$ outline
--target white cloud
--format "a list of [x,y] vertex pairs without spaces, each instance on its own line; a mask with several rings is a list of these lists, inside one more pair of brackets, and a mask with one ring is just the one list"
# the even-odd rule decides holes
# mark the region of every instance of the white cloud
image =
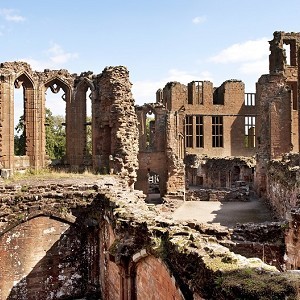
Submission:
[[0,16],[5,17],[3,18],[7,21],[14,22],[22,22],[26,20],[23,16],[19,15],[16,10],[12,9],[8,9],[2,8],[4,9],[0,9]]
[[269,63],[268,59],[262,59],[264,60],[260,60],[252,62],[244,63],[240,66],[239,71],[243,74],[249,75],[250,74],[254,74],[258,76],[262,74],[266,74],[268,73]]
[[201,24],[205,22],[206,20],[206,16],[198,16],[194,18],[193,17],[192,22],[195,24]]
[[63,64],[69,61],[70,60],[78,58],[78,54],[76,53],[65,52],[63,48],[59,45],[55,43],[47,50],[47,52],[50,56],[50,60],[55,64]]
[[62,65],[73,59],[76,59],[80,56],[76,53],[66,52],[61,46],[55,43],[48,49],[45,52],[47,56],[48,57],[43,60],[38,60],[28,57],[30,58],[24,58],[18,59],[16,60],[23,61],[29,63],[32,69],[38,71],[42,71],[45,69],[49,69],[62,68]]
[[212,77],[210,73],[206,71],[200,73],[196,72],[189,72],[181,70],[175,69],[170,69],[165,77],[158,81],[137,81],[133,82],[132,92],[137,104],[141,105],[145,103],[152,103],[156,101],[155,96],[156,98],[156,92],[159,88],[163,88],[168,82],[175,81],[179,82],[183,84],[186,84],[194,80],[208,80],[212,81]]
[[238,43],[231,46],[223,50],[218,54],[210,58],[209,61],[216,63],[233,63],[246,62],[263,60],[269,53],[269,44],[267,38],[263,38],[256,40],[250,40],[243,43]]
[[45,69],[50,68],[50,63],[47,61],[42,61],[36,60],[32,58],[18,58],[17,61],[22,61],[26,62],[30,65],[32,70],[39,71],[43,71]]

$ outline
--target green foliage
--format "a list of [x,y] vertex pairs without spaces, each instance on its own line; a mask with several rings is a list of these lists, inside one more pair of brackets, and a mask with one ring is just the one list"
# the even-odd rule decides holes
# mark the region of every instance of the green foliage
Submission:
[[151,145],[153,141],[151,141],[151,131],[150,133],[151,129],[150,124],[155,121],[155,118],[150,116],[147,116],[146,121],[146,144],[147,148],[151,148],[152,145]]
[[63,125],[64,121],[64,117],[59,115],[57,116],[53,116],[51,110],[46,108],[46,122],[45,126],[46,138],[46,152],[52,160],[53,159],[60,159],[64,157],[65,153],[66,144],[66,140],[65,129]]
[[225,273],[215,278],[215,288],[221,292],[220,299],[251,299],[255,300],[258,299],[265,300],[298,299],[299,276],[293,274],[275,273],[267,272],[269,273],[260,272],[254,269],[248,268]]
[[26,142],[24,120],[24,116],[21,116],[17,125],[15,128],[17,134],[15,134],[14,139],[14,154],[17,156],[22,156],[26,154]]
[[[86,148],[86,155],[92,155],[92,126],[88,125],[87,127],[86,125],[86,137],[87,141]],[[91,124],[92,119],[91,116],[87,116],[87,124]]]
[[[64,157],[65,153],[66,144],[66,140],[65,129],[63,125],[64,121],[64,117],[59,115],[55,117],[50,110],[46,108],[45,124],[46,142],[46,152],[51,159],[60,159]],[[17,133],[14,138],[15,148],[15,155],[20,156],[26,154],[26,141],[24,120],[24,116],[21,116],[17,125],[15,129]]]

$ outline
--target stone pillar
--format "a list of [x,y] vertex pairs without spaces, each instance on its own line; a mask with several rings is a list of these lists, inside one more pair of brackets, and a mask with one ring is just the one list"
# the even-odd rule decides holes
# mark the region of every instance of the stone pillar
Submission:
[[0,158],[2,167],[6,169],[14,169],[14,142],[13,138],[14,128],[14,119],[10,117],[14,115],[13,96],[13,79],[9,76],[1,76],[0,91],[0,136],[1,140],[0,147]]

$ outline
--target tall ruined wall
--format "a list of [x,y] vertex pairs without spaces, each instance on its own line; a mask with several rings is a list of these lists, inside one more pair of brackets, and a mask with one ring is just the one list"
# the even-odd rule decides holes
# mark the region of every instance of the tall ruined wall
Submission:
[[138,152],[138,134],[137,119],[134,108],[134,102],[131,91],[131,84],[129,80],[129,71],[124,67],[107,67],[97,79],[100,87],[98,97],[98,104],[95,119],[95,124],[96,136],[100,138],[95,142],[96,154],[100,155],[100,162],[103,166],[107,165],[108,168],[112,168],[115,173],[119,174],[123,178],[127,178],[130,187],[136,181],[138,164],[137,156]]
[[283,157],[282,161],[276,160],[270,161],[267,166],[267,198],[269,203],[277,217],[288,222],[288,229],[286,233],[285,242],[286,246],[285,263],[288,269],[299,269],[300,266],[299,243],[300,213],[300,204],[299,200],[300,190],[299,181],[300,177],[299,168],[300,159],[299,154],[290,154]]
[[[183,139],[181,138],[180,131],[177,126],[179,125],[177,115],[170,111],[167,115],[166,130],[167,142],[166,149],[167,165],[168,175],[166,184],[167,196],[182,199],[184,195],[185,191],[185,166],[183,162]],[[182,152],[182,156],[180,156],[180,152]]]
[[274,75],[263,75],[259,80],[257,84],[257,102],[258,110],[260,113],[257,122],[257,161],[255,179],[255,184],[257,192],[262,196],[266,196],[267,184],[267,164],[269,160],[279,158],[284,154],[289,152],[293,149],[292,140],[291,115],[291,96],[290,91],[286,84],[286,80],[283,75],[279,74]]
[[[22,62],[6,62],[1,64],[0,71],[1,78],[0,83],[1,97],[0,104],[2,113],[0,122],[3,133],[1,136],[2,145],[1,154],[1,162],[4,168],[13,170],[18,168],[15,162],[14,151],[14,128],[17,124],[14,124],[14,88],[23,88],[23,102],[24,108],[23,112],[24,116],[24,124],[26,140],[26,144],[25,155],[29,158],[30,167],[34,169],[39,169],[45,167],[47,163],[45,148],[45,92],[49,87],[55,94],[62,88],[64,92],[64,99],[66,102],[66,123],[68,123],[68,118],[72,119],[70,110],[71,97],[70,99],[74,77],[65,70],[57,70],[51,71],[47,69],[43,72],[32,71],[28,63]],[[70,155],[71,147],[75,142],[68,139],[66,149],[67,155]],[[67,136],[71,137],[74,130],[73,126],[66,126]],[[21,165],[20,168],[25,167]]]
[[[0,65],[0,149],[1,155],[0,160],[1,168],[9,169],[13,172],[22,169],[29,167],[36,170],[45,167],[48,163],[48,157],[46,153],[45,119],[46,107],[46,99],[45,94],[49,87],[51,92],[56,93],[63,91],[62,101],[65,101],[65,110],[61,113],[65,115],[66,149],[66,155],[61,163],[73,170],[80,171],[91,165],[92,159],[94,170],[119,174],[124,178],[128,178],[128,183],[131,187],[136,179],[138,144],[138,135],[137,120],[134,109],[134,102],[131,92],[131,84],[129,80],[129,73],[125,67],[107,67],[100,75],[93,75],[91,71],[79,74],[71,74],[66,70],[52,70],[46,69],[42,72],[32,71],[29,65],[23,62],[7,62]],[[24,123],[26,142],[25,156],[22,160],[14,155],[14,89],[23,87]],[[90,124],[92,128],[92,158],[87,158],[87,128]],[[92,122],[87,122],[87,90],[91,91],[92,113]]]

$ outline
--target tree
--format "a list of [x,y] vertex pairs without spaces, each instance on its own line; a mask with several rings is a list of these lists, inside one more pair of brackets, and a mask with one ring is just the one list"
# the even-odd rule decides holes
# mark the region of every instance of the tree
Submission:
[[[64,117],[59,115],[55,116],[54,117],[50,109],[46,108],[45,124],[46,142],[46,152],[51,159],[60,159],[64,157],[65,153],[66,144],[66,140],[65,129],[63,125],[64,121]],[[17,133],[14,137],[15,147],[15,155],[20,156],[26,154],[26,141],[24,120],[24,116],[21,116],[17,125],[15,129]]]
[[86,156],[91,156],[92,154],[92,128],[91,123],[92,119],[91,116],[87,116],[86,123]]
[[19,121],[16,127],[15,128],[17,134],[14,135],[14,154],[17,156],[22,156],[26,154],[26,140],[25,133],[24,116],[20,116]]
[[50,109],[46,108],[46,122],[45,126],[46,138],[46,152],[52,160],[53,159],[61,159],[63,158],[65,154],[66,142],[66,138],[65,129],[63,125],[64,121],[64,117],[59,115],[55,116],[53,116],[52,111],[51,113]]

